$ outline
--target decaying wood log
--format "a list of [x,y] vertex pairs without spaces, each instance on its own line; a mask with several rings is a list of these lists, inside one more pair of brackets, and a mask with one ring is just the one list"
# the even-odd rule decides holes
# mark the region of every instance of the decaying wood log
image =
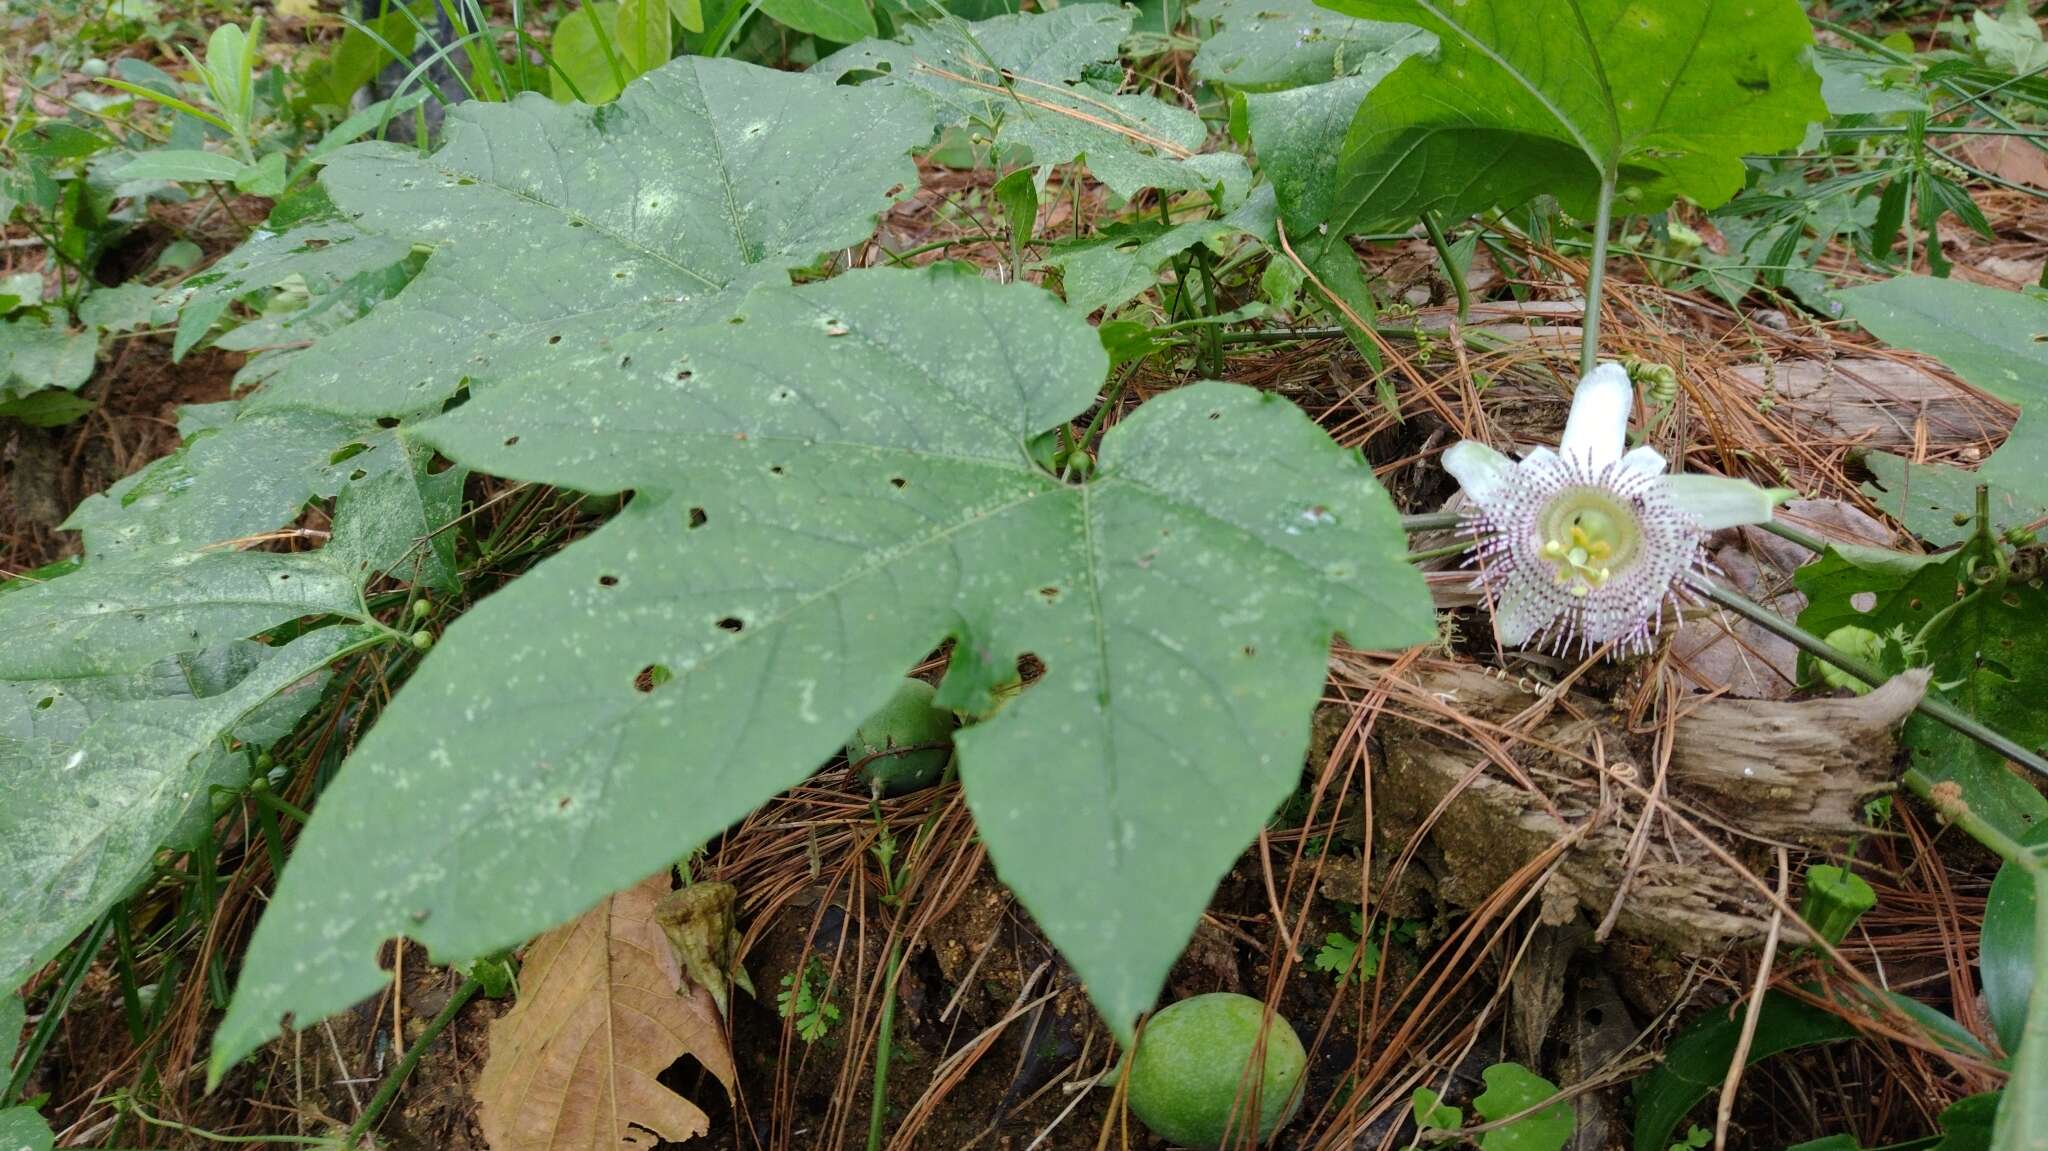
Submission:
[[1820,442],[1850,444],[1872,449],[1912,452],[1921,434],[1927,447],[1937,449],[2002,439],[2014,422],[1998,405],[1908,362],[1871,356],[1846,356],[1833,360],[1789,359],[1771,365],[1743,364],[1728,373],[1759,401],[1765,400],[1767,384],[1773,412],[1795,424]]
[[[1604,788],[1590,768],[1551,747],[1592,758],[1596,741],[1610,766],[1631,763],[1639,785],[1649,786],[1653,767],[1631,751],[1649,749],[1603,701],[1573,692],[1570,709],[1472,669],[1433,667],[1413,682],[1467,715],[1503,725],[1534,706],[1547,712],[1510,751],[1526,776],[1542,788],[1548,805],[1512,779],[1471,742],[1391,708],[1377,727],[1372,824],[1382,852],[1399,853],[1421,834],[1416,860],[1434,879],[1439,897],[1459,906],[1473,907],[1558,840],[1574,836],[1543,896],[1546,921],[1565,922],[1583,912],[1596,923],[1606,915],[1628,871],[1629,844],[1644,807],[1640,795],[1610,780]],[[1794,703],[1717,699],[1691,702],[1676,728],[1666,791],[1676,809],[1738,856],[1749,852],[1729,828],[1757,837],[1825,844],[1856,834],[1861,801],[1889,784],[1896,769],[1895,729],[1926,689],[1925,673],[1910,673],[1863,697]],[[1757,890],[1691,837],[1652,826],[1617,922],[1618,930],[1696,953],[1761,939],[1771,910]]]

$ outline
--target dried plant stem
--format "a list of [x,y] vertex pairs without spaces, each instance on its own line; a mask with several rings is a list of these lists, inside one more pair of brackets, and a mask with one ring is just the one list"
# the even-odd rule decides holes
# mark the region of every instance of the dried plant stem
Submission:
[[[1765,944],[1743,1020],[1740,1036],[1718,1099],[1714,1140],[1715,1151],[1724,1151],[1729,1125],[1732,1117],[1738,1089],[1753,1043],[1779,942],[1783,918],[1782,911],[1774,907],[1770,920]],[[1788,895],[1789,861],[1786,849],[1781,846],[1776,849],[1778,867],[1777,904],[1783,905]]]

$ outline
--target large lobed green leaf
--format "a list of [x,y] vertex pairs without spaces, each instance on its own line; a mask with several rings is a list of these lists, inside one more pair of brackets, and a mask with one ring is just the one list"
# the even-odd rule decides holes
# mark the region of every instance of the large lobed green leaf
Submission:
[[1091,67],[1114,61],[1136,15],[1132,9],[1078,3],[1044,14],[1010,14],[968,24],[956,21],[910,27],[902,40],[871,40],[849,47],[820,62],[812,72],[822,77],[869,77],[862,87],[907,92],[921,99],[934,125],[970,124],[1003,144],[1028,149],[1031,161],[1042,166],[1083,160],[1091,174],[1118,195],[1129,197],[1148,187],[1185,192],[1220,190],[1232,206],[1249,190],[1250,176],[1241,156],[1230,152],[1202,152],[1208,133],[1202,119],[1193,112],[1145,95],[1123,93],[1082,80]]
[[[2048,418],[2038,413],[2048,401],[2048,303],[2032,296],[1958,281],[1919,276],[1905,276],[1837,293],[1849,317],[1886,342],[1936,356],[1970,384],[2020,409],[2020,417],[2003,445],[1971,475],[1952,468],[1916,469],[1915,483],[1939,485],[1959,511],[1969,511],[1975,500],[1960,498],[1982,482],[1998,489],[1993,502],[1994,518],[2014,526],[2031,521],[2048,503]],[[1913,507],[1906,504],[1907,521],[1943,536],[1940,513],[1912,515]],[[1885,470],[1903,472],[1902,465]]]
[[1818,76],[1807,59],[1813,33],[1796,0],[1331,0],[1327,6],[1352,17],[1416,25],[1438,37],[1435,58],[1411,58],[1381,82],[1357,113],[1336,162],[1333,231],[1341,234],[1410,225],[1425,211],[1453,218],[1549,193],[1573,214],[1591,219],[1604,172],[1616,177],[1623,212],[1654,213],[1681,195],[1708,208],[1724,202],[1744,185],[1743,155],[1797,146],[1810,123],[1826,118]]
[[1197,19],[1217,21],[1220,29],[1201,43],[1192,66],[1202,80],[1256,93],[1322,83],[1358,74],[1376,82],[1409,56],[1434,48],[1434,38],[1412,26],[1353,19],[1318,6],[1313,0],[1200,0],[1189,11]]
[[60,309],[54,318],[31,314],[0,320],[0,402],[10,402],[47,389],[74,392],[90,379],[98,343],[96,331],[69,328]]
[[630,331],[684,323],[723,296],[776,280],[870,234],[876,214],[917,181],[908,149],[930,138],[931,123],[920,103],[898,92],[836,89],[826,81],[728,61],[687,58],[644,76],[607,108],[563,107],[530,93],[508,105],[473,103],[451,110],[444,147],[431,155],[375,142],[335,152],[321,178],[336,210],[288,233],[260,233],[200,277],[186,314],[205,313],[202,333],[236,296],[296,276],[324,291],[395,265],[420,245],[434,255],[396,297],[278,364],[264,388],[235,407],[189,416],[185,447],[78,509],[67,526],[84,531],[92,554],[192,546],[267,532],[290,522],[310,499],[341,497],[335,536],[362,566],[449,584],[449,539],[436,533],[455,515],[463,472],[432,473],[424,449],[410,438],[410,418],[437,411],[463,386],[483,387],[499,369],[571,361]]
[[449,961],[517,943],[691,849],[825,762],[911,665],[949,637],[954,643],[941,701],[980,715],[1029,653],[1044,675],[957,740],[968,801],[998,869],[1074,967],[1119,1035],[1151,1004],[1220,877],[1296,781],[1333,631],[1364,647],[1416,643],[1432,634],[1432,611],[1389,502],[1366,466],[1283,400],[1225,384],[1200,384],[1155,398],[1109,432],[1089,483],[1065,483],[1033,463],[1029,442],[1092,405],[1107,364],[1094,330],[1051,296],[944,267],[922,272],[870,270],[799,288],[762,286],[732,310],[507,374],[419,432],[447,456],[496,475],[636,496],[607,527],[550,559],[455,623],[326,792],[256,935],[212,1060],[215,1075],[274,1032],[285,1013],[305,1025],[382,987],[377,945],[400,932]]
[[[0,891],[0,988],[13,988],[119,900],[146,874],[157,848],[192,834],[196,822],[212,820],[212,785],[237,787],[246,782],[249,752],[230,751],[227,741],[267,744],[282,736],[317,701],[326,663],[377,634],[366,627],[320,628],[276,650],[260,644],[225,645],[167,658],[125,673],[100,672],[95,661],[50,668],[41,679],[12,673],[19,636],[0,638],[0,659],[8,660],[10,675],[0,682],[0,868],[10,879]],[[36,610],[35,589],[8,597],[3,615],[10,621]],[[82,572],[44,586],[54,588],[87,575]]]
[[[1979,588],[1969,575],[1976,549],[1922,557],[1838,543],[1796,573],[1795,581],[1809,602],[1797,621],[1804,630],[1824,637],[1848,625],[1882,636],[1881,670],[1894,673],[1914,665],[1931,667],[1936,690],[1965,711],[2030,748],[2048,743],[2048,717],[2038,705],[2038,686],[2048,674],[2048,593],[2033,580],[2014,580],[2003,586]],[[2048,820],[2048,802],[2028,781],[2013,774],[2002,757],[1924,716],[1914,715],[1906,725],[1903,738],[1916,766],[1936,781],[1957,782],[1974,811],[2016,840]]]

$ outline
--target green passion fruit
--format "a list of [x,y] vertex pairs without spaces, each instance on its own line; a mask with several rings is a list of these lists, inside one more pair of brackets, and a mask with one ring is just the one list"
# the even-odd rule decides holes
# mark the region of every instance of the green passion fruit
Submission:
[[860,725],[846,747],[846,756],[879,796],[902,795],[937,783],[951,753],[951,736],[956,720],[950,712],[933,706],[934,688],[920,679],[905,679],[887,703]]
[[1288,1022],[1275,1014],[1268,1019],[1262,1001],[1232,993],[1213,993],[1182,1000],[1157,1013],[1145,1027],[1129,1060],[1128,1106],[1151,1131],[1177,1145],[1208,1151],[1239,1143],[1248,1132],[1251,1080],[1244,1074],[1253,1059],[1264,1024],[1263,1074],[1259,1085],[1257,1138],[1262,1142],[1291,1120],[1301,1101],[1306,1058],[1301,1043]]

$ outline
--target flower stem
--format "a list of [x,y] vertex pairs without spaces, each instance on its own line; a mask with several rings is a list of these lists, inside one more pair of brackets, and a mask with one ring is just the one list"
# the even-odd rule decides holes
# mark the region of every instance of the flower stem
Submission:
[[1599,332],[1604,275],[1618,174],[1607,170],[1602,175],[1593,234],[1585,296],[1582,332],[1581,376],[1591,374],[1598,361]]
[[[1880,671],[1844,653],[1739,593],[1704,578],[1695,578],[1690,586],[1711,601],[1746,618],[1811,655],[1833,665],[1875,687],[1889,678]],[[2048,778],[2048,760],[1983,724],[1939,698],[1928,695],[1915,704],[1916,710],[2039,774]]]

